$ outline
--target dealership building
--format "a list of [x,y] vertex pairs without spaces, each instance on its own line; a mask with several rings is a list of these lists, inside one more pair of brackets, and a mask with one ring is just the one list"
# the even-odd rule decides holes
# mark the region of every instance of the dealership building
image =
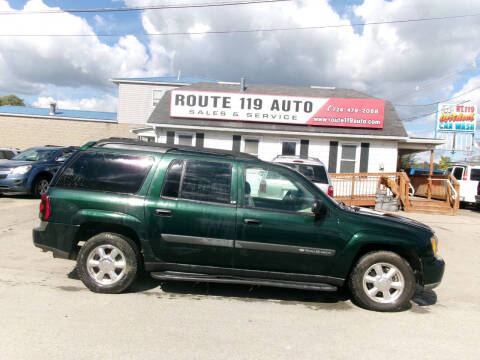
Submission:
[[[317,158],[324,162],[330,173],[371,172],[393,172],[397,170],[400,157],[405,154],[430,150],[437,145],[442,144],[442,140],[409,137],[393,106],[389,101],[376,98],[354,90],[322,87],[298,87],[219,82],[211,79],[163,77],[159,78],[144,78],[112,79],[119,89],[118,113],[102,113],[95,119],[95,113],[72,113],[68,117],[68,110],[60,110],[64,116],[46,109],[33,111],[16,107],[0,107],[0,126],[15,127],[7,131],[10,146],[23,147],[20,140],[23,131],[35,133],[40,145],[48,138],[44,133],[54,133],[60,136],[50,137],[48,143],[54,142],[63,145],[77,145],[102,137],[114,136],[135,137],[148,141],[248,152],[268,161],[279,155],[293,155]],[[12,135],[19,140],[17,145],[12,143]],[[17,125],[15,119],[20,120],[21,127]],[[60,125],[63,138],[58,131]],[[0,141],[5,142],[1,134]]]
[[[140,138],[149,141],[247,152],[269,161],[280,155],[292,155],[317,158],[323,162],[331,173],[368,172],[393,172],[397,170],[399,158],[405,154],[430,150],[436,145],[441,144],[442,140],[409,137],[392,104],[388,101],[376,98],[354,90],[337,88],[272,86],[220,82],[197,79],[182,82],[178,79],[162,78],[155,81],[147,79],[114,79],[119,86],[119,121],[133,121],[146,124],[131,131]],[[142,112],[133,112],[142,101]]]

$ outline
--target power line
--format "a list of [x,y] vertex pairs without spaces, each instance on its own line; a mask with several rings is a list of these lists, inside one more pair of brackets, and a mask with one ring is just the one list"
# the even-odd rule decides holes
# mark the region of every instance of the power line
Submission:
[[238,1],[222,2],[210,2],[194,4],[183,4],[161,5],[155,5],[131,7],[96,8],[74,9],[54,9],[42,10],[20,11],[0,11],[0,15],[14,15],[37,14],[46,14],[69,13],[87,13],[110,12],[144,11],[145,10],[159,10],[176,9],[193,8],[216,7],[257,4],[293,1],[291,0],[236,0]]
[[452,97],[435,102],[427,104],[394,104],[394,106],[403,106],[407,107],[422,106],[429,106],[436,105],[440,103],[444,102],[461,97],[465,95],[473,92],[479,89],[480,89],[480,85],[479,87],[476,87],[470,90]]
[[121,34],[0,34],[0,37],[117,37],[126,35],[143,36],[173,36],[219,34],[247,33],[266,32],[301,30],[314,30],[349,27],[364,26],[378,25],[400,23],[447,20],[480,16],[480,12],[474,14],[460,15],[454,16],[436,17],[412,19],[387,21],[382,21],[359,23],[315,26],[297,27],[271,28],[235,30],[211,31],[189,32],[176,32],[154,33]]

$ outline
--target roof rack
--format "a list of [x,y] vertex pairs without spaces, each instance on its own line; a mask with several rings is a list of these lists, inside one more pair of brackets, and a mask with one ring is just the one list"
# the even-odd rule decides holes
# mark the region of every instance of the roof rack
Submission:
[[85,144],[82,148],[83,149],[90,147],[114,148],[121,149],[138,150],[158,152],[162,153],[175,152],[185,152],[197,154],[206,154],[211,155],[226,156],[239,159],[248,159],[246,160],[258,159],[256,156],[245,153],[237,152],[226,150],[207,148],[201,148],[190,146],[178,145],[174,145],[159,143],[148,142],[130,138],[110,137],[112,138],[103,139]]

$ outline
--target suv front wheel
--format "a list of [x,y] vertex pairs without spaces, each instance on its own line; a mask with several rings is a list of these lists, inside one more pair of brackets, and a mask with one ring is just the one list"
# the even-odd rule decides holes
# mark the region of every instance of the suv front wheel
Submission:
[[77,268],[78,274],[83,283],[92,291],[102,293],[120,293],[127,289],[134,281],[138,272],[140,255],[134,242],[127,238],[117,234],[111,233],[101,233],[89,239],[80,249],[77,260]]
[[377,311],[396,311],[401,310],[407,307],[414,293],[416,284],[414,274],[412,269],[407,261],[395,253],[386,251],[378,251],[365,254],[356,264],[351,274],[349,281],[349,287],[354,299],[358,304],[367,309]]

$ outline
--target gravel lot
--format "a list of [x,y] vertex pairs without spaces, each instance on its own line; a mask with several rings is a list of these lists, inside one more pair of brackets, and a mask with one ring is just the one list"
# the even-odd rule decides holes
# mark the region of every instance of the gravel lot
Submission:
[[160,283],[146,276],[139,281],[131,293],[118,295],[91,294],[76,277],[75,262],[52,258],[51,253],[43,253],[32,245],[31,230],[38,221],[38,201],[24,197],[0,197],[0,359],[135,359],[344,359],[348,358],[363,359],[381,358],[398,359],[478,359],[480,334],[480,272],[475,271],[479,265],[480,239],[480,213],[472,209],[462,209],[457,216],[442,216],[415,214],[407,215],[433,226],[440,240],[439,250],[448,265],[442,285],[433,291],[424,292],[418,291],[410,309],[399,313],[375,313],[358,308],[343,294],[330,295],[312,292],[231,285],[215,285],[180,283]]

